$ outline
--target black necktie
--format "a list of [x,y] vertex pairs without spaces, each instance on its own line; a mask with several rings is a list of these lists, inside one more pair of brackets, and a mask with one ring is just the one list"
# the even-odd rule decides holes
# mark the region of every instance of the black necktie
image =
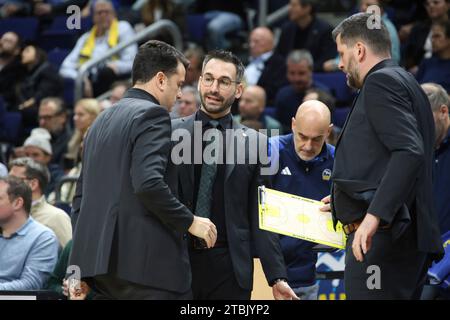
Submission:
[[[207,163],[203,162],[201,170],[201,174],[197,197],[195,213],[197,216],[210,218],[211,213],[211,209],[212,193],[213,185],[215,180],[217,169],[217,164],[216,160],[211,163]],[[211,140],[207,142],[207,146],[212,144],[216,144],[213,150],[213,159],[216,159],[217,159],[217,152],[219,151],[219,147],[216,143],[215,135],[213,135]],[[220,123],[216,120],[210,120],[209,123],[214,130],[218,130],[217,128]]]

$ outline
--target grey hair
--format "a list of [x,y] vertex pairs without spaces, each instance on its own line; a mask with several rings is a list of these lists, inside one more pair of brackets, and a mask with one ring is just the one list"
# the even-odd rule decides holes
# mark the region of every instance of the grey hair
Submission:
[[45,165],[39,163],[31,158],[27,157],[23,157],[12,160],[9,164],[9,168],[15,167],[25,167],[25,176],[29,179],[37,179],[42,193],[43,193],[47,186],[50,180],[50,173],[48,169]]
[[201,101],[200,96],[198,91],[195,87],[188,85],[186,86],[184,86],[181,90],[183,94],[186,93],[191,93],[195,97],[197,108],[201,103]]
[[450,100],[448,95],[446,91],[441,85],[434,83],[425,83],[421,85],[421,86],[428,98],[433,112],[439,110],[439,108],[443,105],[447,105],[445,106],[450,107]]
[[286,62],[291,62],[297,64],[303,61],[306,61],[311,70],[313,69],[314,65],[314,60],[311,54],[308,50],[300,49],[302,50],[294,50],[290,52],[286,60]]
[[386,26],[380,17],[380,23],[379,27],[369,28],[369,22],[376,16],[372,13],[357,13],[343,20],[332,32],[333,39],[336,41],[337,36],[341,35],[341,41],[349,47],[353,47],[357,41],[362,41],[371,49],[374,54],[382,56],[390,56],[391,48],[391,40]]

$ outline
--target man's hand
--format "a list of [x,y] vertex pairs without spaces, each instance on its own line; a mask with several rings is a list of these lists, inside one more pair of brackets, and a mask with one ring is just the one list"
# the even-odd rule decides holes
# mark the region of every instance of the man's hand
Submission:
[[207,218],[199,217],[194,215],[194,219],[192,224],[188,230],[188,232],[195,236],[196,236],[205,240],[208,248],[213,248],[217,239],[217,230],[215,225]]
[[330,204],[331,200],[331,196],[329,195],[325,197],[320,201],[324,203],[324,207],[323,205],[320,209],[320,211],[325,212],[331,212],[331,206]]
[[372,238],[378,228],[380,222],[380,218],[372,214],[367,213],[365,217],[355,233],[354,238],[352,245],[352,250],[355,257],[357,261],[361,262],[364,260],[364,256],[370,250],[372,242]]
[[300,300],[294,292],[287,283],[286,281],[278,281],[277,283],[273,285],[272,289],[275,300]]

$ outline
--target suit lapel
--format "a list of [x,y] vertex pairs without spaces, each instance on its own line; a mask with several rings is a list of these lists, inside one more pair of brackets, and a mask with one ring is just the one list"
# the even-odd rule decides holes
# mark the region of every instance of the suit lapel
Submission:
[[345,130],[352,113],[353,113],[355,105],[360,93],[360,90],[355,98],[354,98],[351,109],[345,121],[341,131],[336,142],[336,144],[335,148],[337,148],[340,142]]
[[191,164],[184,164],[180,166],[179,171],[181,183],[180,183],[183,190],[183,194],[193,196],[194,180],[194,167],[193,163],[194,149],[193,150],[194,142],[194,125],[195,115],[181,119],[182,123],[180,124],[180,128],[188,130],[190,135],[192,149],[191,150]]
[[[232,143],[232,139],[228,139],[226,142],[226,156],[227,158],[225,159],[226,163],[225,172],[225,183],[231,175],[235,167],[235,162],[237,158],[237,152],[240,152],[240,150],[237,150],[236,145]],[[239,123],[233,119],[232,127],[233,131],[240,129],[244,130],[243,134],[246,136],[245,132],[247,128],[243,126]],[[231,153],[231,147],[235,148],[233,155],[234,155],[233,159],[227,157],[229,157]],[[246,153],[246,149],[242,151]],[[245,143],[247,144],[247,140]]]

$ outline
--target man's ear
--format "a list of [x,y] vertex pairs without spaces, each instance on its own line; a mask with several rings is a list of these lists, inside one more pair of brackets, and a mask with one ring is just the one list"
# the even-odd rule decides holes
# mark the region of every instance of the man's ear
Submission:
[[22,197],[19,197],[17,198],[12,201],[12,205],[14,210],[19,210],[24,207],[24,201]]
[[440,109],[440,113],[444,118],[449,116],[449,107],[447,105],[443,104],[442,106],[441,104],[439,111]]
[[235,96],[236,99],[239,99],[242,95],[243,91],[244,87],[243,89],[243,84],[241,83],[240,82],[237,86]]
[[366,49],[367,50],[365,45],[361,42],[357,42],[355,45],[355,52],[354,50],[357,59],[356,60],[360,63],[365,59],[367,51],[366,53]]
[[167,80],[167,78],[164,73],[160,71],[156,75],[156,85],[159,90],[162,91],[164,90]]
[[328,128],[326,137],[327,139],[330,135],[332,131],[334,125],[331,123]]

